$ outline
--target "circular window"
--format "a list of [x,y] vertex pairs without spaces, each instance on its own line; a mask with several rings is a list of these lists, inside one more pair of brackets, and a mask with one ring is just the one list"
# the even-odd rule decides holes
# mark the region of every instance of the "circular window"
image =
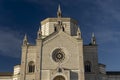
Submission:
[[59,75],[60,76],[56,76],[53,80],[65,80],[65,78],[63,76]]
[[56,62],[61,62],[65,59],[65,55],[63,51],[61,50],[63,49],[57,49],[53,51],[52,56],[53,60]]

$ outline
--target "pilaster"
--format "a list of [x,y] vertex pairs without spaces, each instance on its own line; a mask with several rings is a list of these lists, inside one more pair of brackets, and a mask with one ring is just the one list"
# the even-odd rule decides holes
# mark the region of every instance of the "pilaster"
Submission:
[[21,66],[21,70],[20,75],[21,73],[20,78],[20,80],[25,80],[26,76],[26,69],[27,63],[26,65],[27,61],[27,57],[28,49],[28,45],[24,46],[22,46],[22,53]]
[[77,80],[85,80],[84,76],[85,78],[84,73],[84,65],[83,52],[83,40],[82,39],[78,39],[78,49],[79,55],[78,53],[79,57],[79,71],[78,76],[79,74],[78,78],[80,78]]
[[36,69],[35,76],[35,80],[41,80],[41,71],[42,57],[42,39],[37,39],[36,42]]

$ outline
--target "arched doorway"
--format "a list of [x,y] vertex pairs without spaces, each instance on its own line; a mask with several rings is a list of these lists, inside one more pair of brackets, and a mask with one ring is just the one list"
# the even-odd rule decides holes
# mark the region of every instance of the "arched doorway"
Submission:
[[60,76],[56,76],[53,80],[65,80],[65,78],[63,76],[59,75]]

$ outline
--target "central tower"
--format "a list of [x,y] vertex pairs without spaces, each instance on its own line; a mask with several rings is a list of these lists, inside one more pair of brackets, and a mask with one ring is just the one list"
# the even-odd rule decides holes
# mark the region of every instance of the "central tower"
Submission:
[[56,31],[59,31],[61,27],[63,30],[64,31],[71,36],[76,36],[77,35],[78,25],[77,21],[71,18],[62,17],[62,12],[60,6],[61,5],[58,6],[57,17],[55,18],[48,18],[42,21],[41,21],[42,35],[45,37],[51,34]]
[[59,5],[56,18],[48,18],[42,21],[41,22],[41,29],[39,29],[37,35],[36,44],[34,45],[30,45],[28,42],[27,37],[26,35],[23,41],[22,52],[21,68],[20,79],[21,80],[84,80],[84,69],[83,50],[83,41],[81,37],[81,33],[79,28],[78,25],[77,21],[71,18],[68,18],[62,17],[62,12]]

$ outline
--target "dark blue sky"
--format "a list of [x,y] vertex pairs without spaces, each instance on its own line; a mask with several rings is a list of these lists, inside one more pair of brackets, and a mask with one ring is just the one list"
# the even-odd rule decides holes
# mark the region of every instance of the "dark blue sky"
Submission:
[[29,40],[29,42],[35,44],[36,34],[40,24],[40,21],[48,17],[56,17],[57,7],[59,3],[61,6],[62,12],[64,17],[70,17],[75,19],[78,20],[79,24],[82,34],[82,36],[84,40],[84,44],[89,44],[91,36],[91,33],[94,32],[96,36],[97,40],[98,48],[99,62],[102,63],[106,64],[106,70],[115,71],[120,71],[120,63],[117,61],[120,61],[120,57],[119,59],[120,53],[120,46],[119,48],[120,42],[120,4],[119,6],[120,1],[118,0],[68,0],[0,0],[0,65],[0,72],[6,72],[11,71],[13,70],[13,66],[20,63],[21,50],[22,40],[24,36],[25,32],[28,36]]

